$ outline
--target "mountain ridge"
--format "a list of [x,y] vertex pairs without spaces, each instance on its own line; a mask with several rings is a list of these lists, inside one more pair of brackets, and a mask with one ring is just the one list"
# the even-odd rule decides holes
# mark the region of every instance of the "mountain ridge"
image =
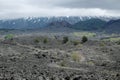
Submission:
[[[119,20],[120,18],[108,17],[74,17],[70,16],[72,17],[48,17],[32,18],[22,18],[16,19],[4,20],[0,20],[0,29],[42,29],[40,28],[45,29],[55,28],[54,30],[58,28],[58,26],[61,30],[63,27],[67,29],[69,28],[72,29],[81,30],[85,30],[89,31],[93,30],[93,31],[97,30],[101,30],[106,29],[104,30],[109,31],[109,27],[106,27],[111,25],[114,24],[114,25],[115,26],[110,28],[115,28],[113,27],[118,26],[120,25],[119,22],[120,24]],[[120,28],[118,27],[116,27],[116,28],[117,32],[119,29],[117,31],[117,28]],[[116,22],[117,25],[115,25]]]

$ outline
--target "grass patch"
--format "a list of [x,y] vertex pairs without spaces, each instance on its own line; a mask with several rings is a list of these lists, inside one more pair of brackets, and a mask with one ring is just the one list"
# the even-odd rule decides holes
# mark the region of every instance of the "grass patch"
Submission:
[[118,38],[110,38],[110,41],[120,41],[120,37]]
[[82,56],[77,52],[73,52],[71,55],[72,60],[76,62],[79,62],[81,60]]
[[106,43],[102,42],[98,45],[102,47],[106,45],[104,44]]
[[73,35],[77,37],[83,37],[81,36],[91,37],[95,37],[96,35],[96,33],[90,32],[73,32]]
[[118,38],[113,38],[105,39],[102,41],[109,41],[113,42],[120,41],[120,37],[116,37]]
[[14,35],[12,34],[8,34],[3,38],[6,40],[12,40],[14,37]]

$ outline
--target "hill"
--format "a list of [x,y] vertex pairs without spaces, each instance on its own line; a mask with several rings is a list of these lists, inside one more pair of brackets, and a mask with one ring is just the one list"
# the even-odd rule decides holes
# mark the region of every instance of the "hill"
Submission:
[[105,24],[107,25],[103,26],[105,27],[105,31],[110,32],[110,33],[113,32],[120,32],[120,19],[116,20],[112,20]]
[[107,22],[100,19],[97,19],[93,18],[95,19],[90,19],[85,21],[81,21],[73,25],[72,26],[71,28],[82,30],[96,30],[103,29],[103,27]]

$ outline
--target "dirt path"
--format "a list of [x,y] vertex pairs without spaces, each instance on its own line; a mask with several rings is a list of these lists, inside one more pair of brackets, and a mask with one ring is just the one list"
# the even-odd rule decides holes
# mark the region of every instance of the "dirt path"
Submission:
[[23,47],[28,48],[35,51],[35,53],[42,52],[49,52],[49,51],[53,52],[57,50],[58,51],[62,53],[69,53],[63,50],[56,49],[52,49],[44,50],[30,46],[26,45],[24,45],[17,43],[16,42],[17,45]]
[[56,68],[68,70],[80,71],[87,72],[88,70],[84,68],[78,68],[66,67],[60,66],[56,64],[49,64],[48,66],[52,68]]

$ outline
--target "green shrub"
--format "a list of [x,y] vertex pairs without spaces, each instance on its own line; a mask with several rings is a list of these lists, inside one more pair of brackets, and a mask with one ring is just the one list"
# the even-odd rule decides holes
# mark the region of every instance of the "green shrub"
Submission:
[[88,41],[88,38],[85,36],[83,36],[81,41],[83,42],[81,43],[84,43]]
[[101,46],[105,46],[105,43],[101,42],[99,45]]
[[39,43],[40,41],[37,37],[34,41],[35,43]]
[[43,42],[44,44],[48,43],[48,39],[46,38],[44,38]]
[[67,37],[63,37],[63,39],[62,43],[65,44],[69,41],[68,37],[66,36]]
[[3,38],[6,40],[13,40],[14,36],[13,34],[8,34]]
[[120,41],[118,41],[117,44],[120,45]]

